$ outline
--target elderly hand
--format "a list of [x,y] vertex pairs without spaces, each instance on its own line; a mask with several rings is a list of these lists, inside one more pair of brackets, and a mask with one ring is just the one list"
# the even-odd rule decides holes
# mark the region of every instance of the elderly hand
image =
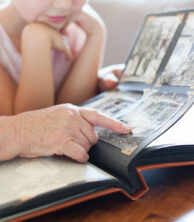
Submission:
[[[125,134],[130,133],[130,128],[122,123],[106,116],[98,111],[86,108],[77,107],[70,104],[63,105],[55,106],[49,108],[40,110],[27,112],[19,114],[14,117],[15,135],[15,139],[14,143],[15,149],[9,146],[6,151],[11,159],[16,156],[31,158],[42,156],[51,156],[55,154],[60,155],[65,155],[79,162],[86,162],[88,159],[88,152],[91,146],[98,142],[98,138],[93,127],[95,126],[99,126],[110,129],[118,133]],[[16,153],[14,155],[14,149]]]
[[101,69],[100,70],[98,74],[99,82],[99,91],[101,92],[109,90],[113,88],[118,84],[120,75],[122,71],[125,67],[125,64],[117,64],[115,65],[111,65]]

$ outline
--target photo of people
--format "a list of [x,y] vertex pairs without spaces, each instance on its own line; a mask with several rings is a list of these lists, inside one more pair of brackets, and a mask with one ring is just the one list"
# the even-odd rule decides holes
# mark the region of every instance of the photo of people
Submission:
[[161,63],[169,45],[178,27],[182,20],[183,16],[181,14],[173,16],[164,16],[158,17],[152,16],[148,17],[148,18],[139,39],[129,60],[123,76],[121,81],[129,81],[142,82],[150,84],[155,79],[156,73]]
[[118,118],[119,120],[128,125],[132,128],[132,134],[122,135],[113,132],[99,127],[96,127],[97,132],[101,140],[111,144],[123,150],[127,150],[128,151],[133,148],[138,146],[142,141],[157,130],[169,120],[185,103],[188,99],[189,96],[181,94],[164,92],[152,91],[143,97],[141,102],[136,106],[136,108],[128,112]]
[[194,14],[192,13],[191,13],[187,20],[186,24],[180,37],[168,63],[158,82],[157,81],[157,85],[169,85],[184,86],[188,86],[192,88],[194,87],[194,63],[193,65],[194,59]]

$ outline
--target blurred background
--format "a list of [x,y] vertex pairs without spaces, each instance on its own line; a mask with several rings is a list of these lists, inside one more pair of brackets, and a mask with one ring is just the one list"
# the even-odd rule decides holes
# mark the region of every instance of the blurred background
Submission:
[[8,3],[9,3],[10,0],[0,0],[1,7]]
[[[194,8],[194,0],[90,0],[90,4],[101,16],[104,20],[107,27],[108,32],[108,36],[104,60],[104,66],[112,64],[124,63],[128,55],[130,49],[141,26],[146,14],[150,12],[156,12],[172,10],[190,8]],[[2,7],[11,0],[0,0],[0,7]]]
[[142,24],[146,14],[152,12],[156,12],[172,10],[190,8],[194,8],[194,0],[90,0],[90,3],[102,17],[107,25],[108,33],[108,39],[107,43],[105,56],[104,61],[104,65],[107,65],[125,62],[128,55],[131,47],[133,43]]

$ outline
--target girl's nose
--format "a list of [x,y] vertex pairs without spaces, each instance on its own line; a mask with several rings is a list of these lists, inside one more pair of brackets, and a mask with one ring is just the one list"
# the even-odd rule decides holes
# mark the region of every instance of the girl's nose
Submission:
[[70,8],[72,5],[72,0],[55,0],[53,3],[53,7],[56,8]]

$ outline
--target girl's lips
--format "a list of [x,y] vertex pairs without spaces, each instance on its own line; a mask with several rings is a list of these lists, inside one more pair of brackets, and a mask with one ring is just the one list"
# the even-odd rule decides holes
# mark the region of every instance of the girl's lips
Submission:
[[49,21],[53,23],[59,23],[63,22],[66,18],[66,16],[46,16]]

